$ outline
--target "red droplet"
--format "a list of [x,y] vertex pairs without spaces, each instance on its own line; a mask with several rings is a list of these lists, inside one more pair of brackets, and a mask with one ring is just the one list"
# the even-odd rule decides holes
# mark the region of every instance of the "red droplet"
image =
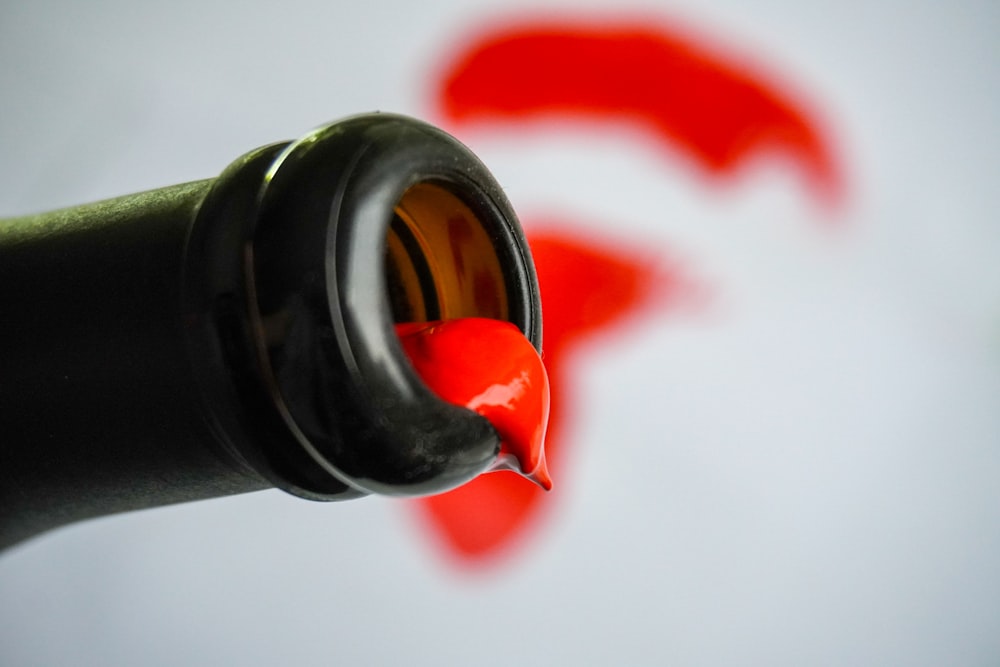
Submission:
[[549,412],[549,386],[546,372],[539,355],[514,324],[486,318],[463,318],[447,321],[397,324],[397,332],[409,360],[428,387],[444,400],[473,410],[489,420],[501,438],[501,453],[494,470],[514,470],[546,490],[552,489],[552,482],[547,469],[543,445]]
[[[528,235],[540,285],[543,308],[543,356],[552,388],[552,400],[546,444],[546,460],[557,476],[565,449],[570,445],[564,432],[573,402],[573,384],[566,361],[575,344],[613,325],[648,301],[653,293],[670,298],[671,288],[681,284],[672,274],[657,269],[652,261],[638,258],[639,253],[621,249],[600,240],[586,241],[565,234],[537,232]],[[468,562],[496,555],[523,537],[548,500],[539,488],[516,477],[504,475],[484,475],[455,490],[417,501],[428,517],[434,533],[443,539],[449,551],[462,557]]]
[[656,21],[644,23],[529,23],[484,33],[451,61],[444,75],[439,97],[444,115],[451,123],[488,122],[517,122],[534,118],[588,118],[601,121],[630,122],[650,130],[667,150],[681,149],[714,174],[728,173],[754,155],[767,151],[786,153],[803,169],[822,201],[835,204],[841,192],[840,177],[827,142],[822,138],[814,112],[808,115],[794,97],[748,65],[745,57],[725,56],[674,29],[654,28]]

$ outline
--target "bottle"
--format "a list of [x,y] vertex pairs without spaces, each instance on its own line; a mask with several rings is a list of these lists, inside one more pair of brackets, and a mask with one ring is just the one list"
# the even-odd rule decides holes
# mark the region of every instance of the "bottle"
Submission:
[[492,176],[467,148],[440,130],[405,116],[378,113],[352,117],[319,129],[294,142],[263,146],[236,160],[218,177],[45,214],[0,220],[0,549],[62,524],[106,514],[275,487],[311,500],[345,500],[369,494],[416,496],[448,490],[491,468],[501,444],[489,422],[471,411],[445,403],[428,390],[405,359],[393,323],[473,316],[512,321],[538,349],[541,333],[539,294],[529,251],[515,214]]

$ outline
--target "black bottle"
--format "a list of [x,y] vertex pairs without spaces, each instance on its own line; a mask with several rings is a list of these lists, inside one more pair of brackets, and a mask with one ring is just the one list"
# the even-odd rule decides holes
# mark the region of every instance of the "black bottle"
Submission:
[[220,177],[35,216],[0,220],[0,549],[55,526],[97,515],[274,487],[314,500],[348,499],[367,494],[420,495],[451,489],[491,467],[500,442],[488,421],[470,411],[443,403],[424,386],[407,362],[394,333],[393,322],[479,316],[513,321],[538,348],[541,332],[538,290],[528,249],[512,208],[487,170],[465,147],[440,130],[406,117],[373,113],[336,122],[293,142],[262,147],[235,161]]

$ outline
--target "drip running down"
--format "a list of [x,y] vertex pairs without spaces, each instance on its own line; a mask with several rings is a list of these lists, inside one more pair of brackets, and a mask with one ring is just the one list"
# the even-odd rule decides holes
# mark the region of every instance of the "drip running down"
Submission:
[[395,326],[403,347],[411,363],[428,387],[445,401],[473,410],[490,421],[501,438],[501,453],[493,470],[514,470],[548,491],[553,486],[546,465],[543,445],[549,410],[549,387],[546,371],[538,354],[521,332],[512,323],[486,318],[462,318],[448,321],[400,323]]

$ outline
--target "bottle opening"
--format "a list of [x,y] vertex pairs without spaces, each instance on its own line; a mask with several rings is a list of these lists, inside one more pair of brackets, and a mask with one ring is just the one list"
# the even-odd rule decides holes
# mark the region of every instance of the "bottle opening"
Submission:
[[509,320],[508,291],[500,261],[494,244],[483,223],[461,199],[442,185],[425,182],[410,186],[393,209],[393,219],[387,234],[385,267],[391,311],[395,322],[419,322],[474,317]]
[[[259,177],[232,180],[230,187],[246,187],[241,209],[224,198],[200,210],[199,216],[226,216],[230,225],[218,233],[226,244],[237,243],[238,252],[219,252],[223,259],[232,255],[230,276],[206,278],[213,308],[229,307],[224,298],[234,295],[228,328],[206,338],[206,344],[225,349],[227,363],[248,396],[232,409],[233,428],[250,433],[245,457],[283,488],[299,495],[332,499],[351,492],[422,496],[453,488],[492,467],[501,441],[488,419],[443,400],[422,379],[406,356],[396,330],[408,323],[477,319],[514,325],[536,350],[542,338],[539,297],[530,253],[511,205],[485,167],[454,138],[419,121],[390,114],[367,114],[321,128],[283,148]],[[488,346],[483,356],[500,356]],[[220,395],[230,387],[220,383]]]

